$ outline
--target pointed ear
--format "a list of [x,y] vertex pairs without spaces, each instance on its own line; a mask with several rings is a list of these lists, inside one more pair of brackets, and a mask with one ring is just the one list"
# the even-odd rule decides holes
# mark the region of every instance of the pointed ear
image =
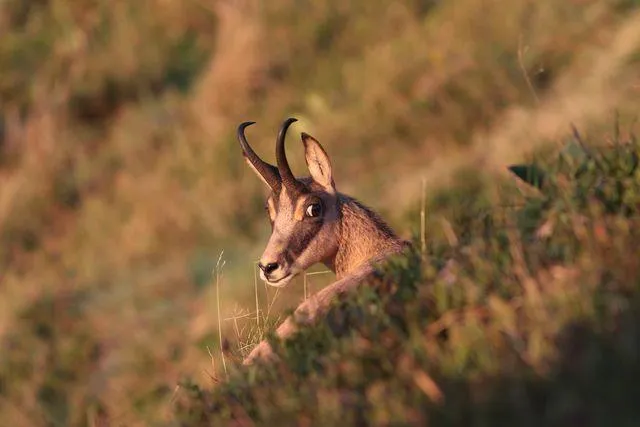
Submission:
[[306,133],[302,133],[301,135],[305,150],[305,158],[310,174],[314,181],[324,187],[325,190],[330,193],[335,193],[335,184],[333,180],[331,163],[327,154],[318,141]]

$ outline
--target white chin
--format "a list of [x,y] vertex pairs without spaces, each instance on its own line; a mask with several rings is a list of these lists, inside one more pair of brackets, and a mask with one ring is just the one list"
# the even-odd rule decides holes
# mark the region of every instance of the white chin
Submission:
[[267,280],[261,272],[260,276],[263,281],[267,284],[272,287],[281,288],[287,285],[291,280],[294,276],[293,274],[289,274],[277,280],[273,281],[271,281]]

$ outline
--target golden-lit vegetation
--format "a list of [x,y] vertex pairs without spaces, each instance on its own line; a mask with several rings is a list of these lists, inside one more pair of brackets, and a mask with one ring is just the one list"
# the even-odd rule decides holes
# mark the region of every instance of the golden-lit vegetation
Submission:
[[[638,376],[640,372],[639,260],[637,256],[640,212],[640,144],[633,136],[623,139],[613,136],[613,146],[603,149],[587,145],[578,134],[579,142],[568,145],[558,158],[546,157],[535,167],[518,167],[513,170],[542,189],[527,196],[521,195],[511,181],[461,182],[448,192],[447,205],[466,208],[463,214],[451,218],[449,233],[431,235],[423,252],[417,250],[389,265],[368,286],[335,304],[323,324],[307,328],[286,343],[272,341],[280,360],[271,364],[233,369],[227,381],[206,390],[186,381],[178,407],[179,419],[187,425],[582,425],[600,426],[633,424],[637,418]],[[492,200],[506,202],[489,209]]]
[[[237,124],[247,119],[259,122],[248,134],[260,155],[272,160],[275,131],[285,116],[302,119],[293,128],[316,135],[331,155],[339,188],[379,210],[406,237],[419,228],[419,205],[423,178],[430,198],[428,236],[457,236],[456,221],[472,210],[442,187],[465,176],[493,189],[509,164],[538,149],[564,141],[573,123],[594,141],[604,141],[616,109],[624,125],[634,119],[640,99],[640,16],[638,0],[491,0],[363,2],[273,0],[269,2],[187,0],[178,2],[159,0],[5,0],[0,8],[0,418],[9,425],[131,425],[170,422],[176,400],[191,396],[179,383],[189,377],[203,389],[214,386],[211,378],[225,378],[218,326],[229,343],[229,366],[241,347],[254,339],[281,309],[302,296],[302,278],[281,293],[267,318],[273,294],[259,286],[260,329],[256,325],[253,263],[263,247],[269,229],[263,211],[264,188],[243,162],[234,135]],[[567,293],[585,302],[594,290],[577,288],[578,277],[590,277],[591,268],[622,266],[601,261],[590,248],[593,260],[574,260],[559,271],[569,283]],[[539,304],[556,306],[558,323],[541,321],[540,350],[530,369],[544,368],[556,328],[574,317],[553,295]],[[427,321],[482,299],[471,285],[482,281],[469,275],[455,303],[436,308]],[[631,238],[612,225],[614,247],[633,250]],[[301,149],[292,139],[288,145],[294,170],[303,172]],[[322,399],[327,409],[340,404],[328,382]],[[465,337],[449,344],[453,354],[473,347]],[[372,402],[384,399],[388,383],[370,389]],[[225,265],[216,287],[216,264],[223,249]],[[325,275],[308,277],[316,289],[331,278]],[[475,267],[487,274],[492,258],[482,258]],[[498,301],[495,306],[508,314],[514,303]],[[383,425],[396,407],[374,419]],[[260,411],[261,419],[277,420],[294,406],[270,418]],[[217,312],[216,289],[220,290],[221,313]],[[287,376],[292,386],[304,378]]]

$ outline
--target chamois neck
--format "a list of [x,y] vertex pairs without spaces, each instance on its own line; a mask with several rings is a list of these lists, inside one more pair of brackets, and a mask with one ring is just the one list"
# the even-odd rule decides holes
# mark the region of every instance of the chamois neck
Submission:
[[406,243],[398,237],[386,222],[376,213],[356,200],[343,194],[339,194],[339,209],[341,217],[338,240],[338,249],[332,266],[338,279],[352,274],[369,263],[379,261],[390,255],[401,251]]

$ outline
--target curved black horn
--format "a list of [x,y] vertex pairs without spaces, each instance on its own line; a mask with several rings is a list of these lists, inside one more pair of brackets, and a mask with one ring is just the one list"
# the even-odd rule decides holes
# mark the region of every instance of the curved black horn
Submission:
[[286,157],[285,150],[285,144],[286,132],[291,124],[298,120],[294,118],[288,118],[282,125],[278,134],[276,144],[276,155],[278,170],[282,180],[282,182],[288,189],[296,191],[301,191],[304,187],[302,183],[296,180],[291,170]]
[[241,123],[237,130],[237,136],[241,146],[244,156],[253,166],[275,192],[279,192],[281,185],[281,178],[278,169],[274,166],[263,161],[253,150],[250,146],[244,133],[245,128],[254,124],[256,122],[250,121]]

